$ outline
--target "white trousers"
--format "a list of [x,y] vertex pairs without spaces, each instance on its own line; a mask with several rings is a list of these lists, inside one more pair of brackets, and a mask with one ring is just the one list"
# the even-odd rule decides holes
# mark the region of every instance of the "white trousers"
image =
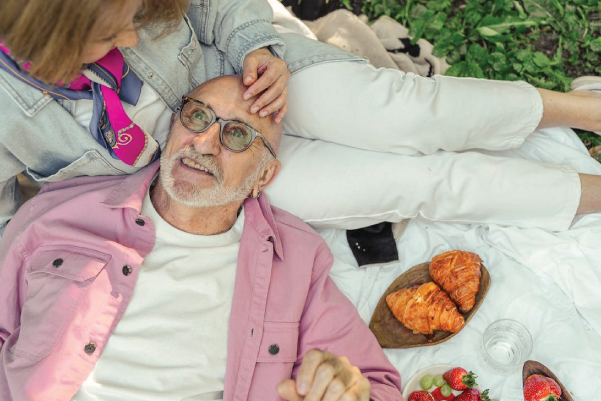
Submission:
[[284,135],[278,156],[282,162],[281,174],[267,190],[271,203],[297,215],[312,225],[320,227],[356,228],[384,221],[394,222],[419,215],[432,220],[467,223],[491,223],[558,230],[567,229],[573,220],[580,198],[580,183],[576,170],[566,165],[556,165],[518,158],[495,155],[495,151],[519,147],[535,129],[542,117],[542,100],[535,88],[523,82],[509,82],[439,76],[432,79],[355,62],[337,62],[312,66],[292,75],[289,85],[289,109],[284,121]]

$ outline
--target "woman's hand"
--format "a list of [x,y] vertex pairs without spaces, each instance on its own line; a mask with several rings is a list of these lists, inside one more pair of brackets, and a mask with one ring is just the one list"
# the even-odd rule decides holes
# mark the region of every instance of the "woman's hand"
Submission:
[[284,61],[272,55],[270,51],[266,48],[260,48],[249,53],[244,60],[243,65],[243,83],[249,87],[243,96],[248,99],[256,95],[261,94],[251,106],[250,112],[254,114],[258,112],[260,117],[264,117],[277,111],[275,118],[276,123],[280,123],[287,110],[287,87],[290,74]]
[[306,353],[303,358],[296,380],[288,379],[278,384],[277,391],[280,397],[290,401],[369,401],[371,387],[367,378],[363,376],[358,368],[350,364],[346,357],[338,357],[328,352],[314,349]]

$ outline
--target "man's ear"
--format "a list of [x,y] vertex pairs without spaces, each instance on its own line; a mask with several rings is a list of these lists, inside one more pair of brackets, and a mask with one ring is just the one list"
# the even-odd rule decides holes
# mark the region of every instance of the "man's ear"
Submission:
[[253,195],[259,193],[265,189],[273,180],[276,177],[280,170],[281,164],[279,160],[275,159],[270,159],[262,169],[258,178],[253,186]]

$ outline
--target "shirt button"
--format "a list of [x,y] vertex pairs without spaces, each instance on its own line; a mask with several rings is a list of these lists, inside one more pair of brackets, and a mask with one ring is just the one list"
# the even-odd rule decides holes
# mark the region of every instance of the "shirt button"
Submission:
[[123,275],[127,276],[131,274],[132,273],[132,269],[129,265],[125,265],[124,267],[123,265],[122,271]]
[[148,78],[151,79],[153,78],[154,74],[153,72],[148,72],[147,75]]
[[278,354],[280,349],[278,345],[276,344],[272,344],[269,348],[268,350],[271,355],[275,355]]
[[96,346],[95,343],[91,342],[87,344],[86,344],[84,348],[84,350],[88,355],[92,355],[95,351],[96,350]]
[[59,258],[56,259],[52,262],[54,263],[52,263],[55,268],[57,268],[63,264],[63,259]]
[[143,219],[139,218],[138,217],[135,221],[136,224],[140,226],[144,226],[145,225],[145,221]]

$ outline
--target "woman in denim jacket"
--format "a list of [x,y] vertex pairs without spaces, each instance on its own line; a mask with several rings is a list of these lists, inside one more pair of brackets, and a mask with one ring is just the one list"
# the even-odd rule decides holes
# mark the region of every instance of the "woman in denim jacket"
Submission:
[[[249,95],[266,91],[251,109],[280,120],[287,110],[281,154],[284,178],[276,181],[268,193],[273,203],[316,225],[355,228],[385,220],[396,221],[420,214],[430,219],[460,222],[487,222],[541,227],[552,230],[567,229],[576,213],[596,210],[590,204],[580,205],[580,194],[601,186],[597,176],[582,175],[567,166],[555,166],[521,159],[458,151],[475,148],[495,151],[518,147],[537,127],[566,126],[601,131],[601,96],[585,91],[562,94],[536,89],[529,84],[446,77],[425,78],[392,70],[376,70],[363,59],[305,37],[280,26],[278,33],[272,24],[272,7],[262,0],[161,1],[123,0],[4,0],[0,6],[0,110],[0,233],[19,205],[19,192],[16,175],[23,171],[40,184],[85,175],[128,175],[158,156],[158,147],[164,144],[171,115],[181,103],[181,95],[206,80],[222,74],[244,73]],[[132,70],[141,86],[131,100],[108,106],[109,96],[120,96],[126,89],[113,88],[113,95],[104,93],[112,78],[95,77],[110,53],[123,58],[123,80]],[[135,125],[148,146],[127,163],[119,153],[121,142]],[[89,86],[65,97],[63,89],[85,76]],[[106,125],[120,112],[130,123]],[[96,87],[95,98],[78,95]],[[119,109],[111,118],[111,107]],[[83,64],[87,73],[79,76]]]

